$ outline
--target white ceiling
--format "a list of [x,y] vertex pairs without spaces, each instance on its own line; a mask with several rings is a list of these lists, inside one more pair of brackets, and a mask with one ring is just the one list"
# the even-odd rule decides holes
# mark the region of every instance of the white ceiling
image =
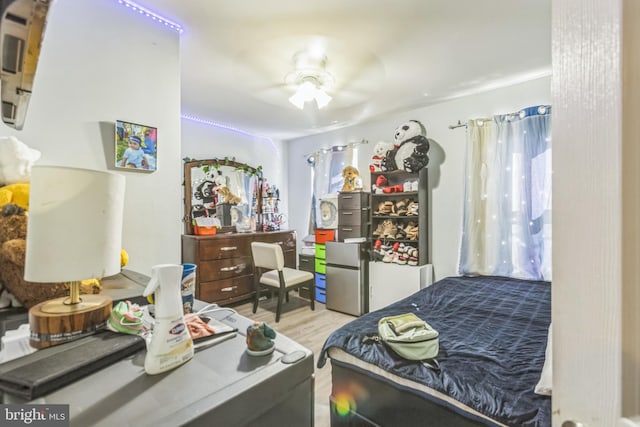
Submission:
[[[551,0],[318,0],[306,1],[284,0],[137,0],[140,4],[180,24],[184,29],[181,39],[182,110],[184,114],[219,123],[261,136],[277,139],[288,139],[355,124],[396,111],[429,105],[446,99],[548,75],[551,71]],[[335,87],[329,93],[334,99],[324,110],[308,107],[302,112],[287,101],[295,89],[285,86],[285,75],[294,69],[293,56],[297,51],[320,45],[328,58],[327,69],[335,77]]]

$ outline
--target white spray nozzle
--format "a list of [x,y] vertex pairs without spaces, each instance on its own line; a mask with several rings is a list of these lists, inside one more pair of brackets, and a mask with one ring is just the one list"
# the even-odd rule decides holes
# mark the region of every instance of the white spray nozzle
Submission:
[[173,280],[174,276],[179,279],[182,274],[183,265],[169,264],[160,264],[152,267],[151,278],[144,291],[143,292],[143,296],[148,296],[154,293],[162,281],[161,278],[168,277]]

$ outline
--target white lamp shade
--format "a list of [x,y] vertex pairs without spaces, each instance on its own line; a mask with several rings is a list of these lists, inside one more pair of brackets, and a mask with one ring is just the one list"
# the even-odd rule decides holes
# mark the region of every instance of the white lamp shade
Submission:
[[124,176],[109,172],[56,166],[33,166],[31,173],[25,268],[24,280],[35,282],[64,282],[106,277],[118,273],[120,269],[125,182]]

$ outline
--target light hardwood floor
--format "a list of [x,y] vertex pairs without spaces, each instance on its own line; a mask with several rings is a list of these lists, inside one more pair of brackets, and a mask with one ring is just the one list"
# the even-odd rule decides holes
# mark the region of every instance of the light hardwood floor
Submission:
[[[315,310],[311,311],[308,300],[298,297],[297,292],[291,291],[289,303],[283,301],[283,310],[279,322],[275,324],[275,317],[277,298],[275,297],[260,301],[257,312],[252,314],[253,302],[247,302],[233,307],[239,314],[257,321],[264,321],[280,333],[288,337],[311,350],[314,355],[314,367],[317,362],[321,348],[329,334],[341,326],[356,318],[353,316],[326,309],[325,305],[316,301]],[[322,369],[315,368],[315,427],[329,427],[329,397],[331,390],[331,369],[329,362]]]

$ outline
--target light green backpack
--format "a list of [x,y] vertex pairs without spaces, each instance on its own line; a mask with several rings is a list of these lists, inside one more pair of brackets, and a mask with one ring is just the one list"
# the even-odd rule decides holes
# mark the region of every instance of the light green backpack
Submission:
[[434,369],[439,370],[439,366],[436,360],[439,350],[439,333],[435,330],[426,322],[418,317],[413,313],[405,314],[381,318],[378,323],[378,337],[368,337],[364,341],[370,340],[383,342],[396,353],[403,358],[410,360],[421,361],[427,366]]

